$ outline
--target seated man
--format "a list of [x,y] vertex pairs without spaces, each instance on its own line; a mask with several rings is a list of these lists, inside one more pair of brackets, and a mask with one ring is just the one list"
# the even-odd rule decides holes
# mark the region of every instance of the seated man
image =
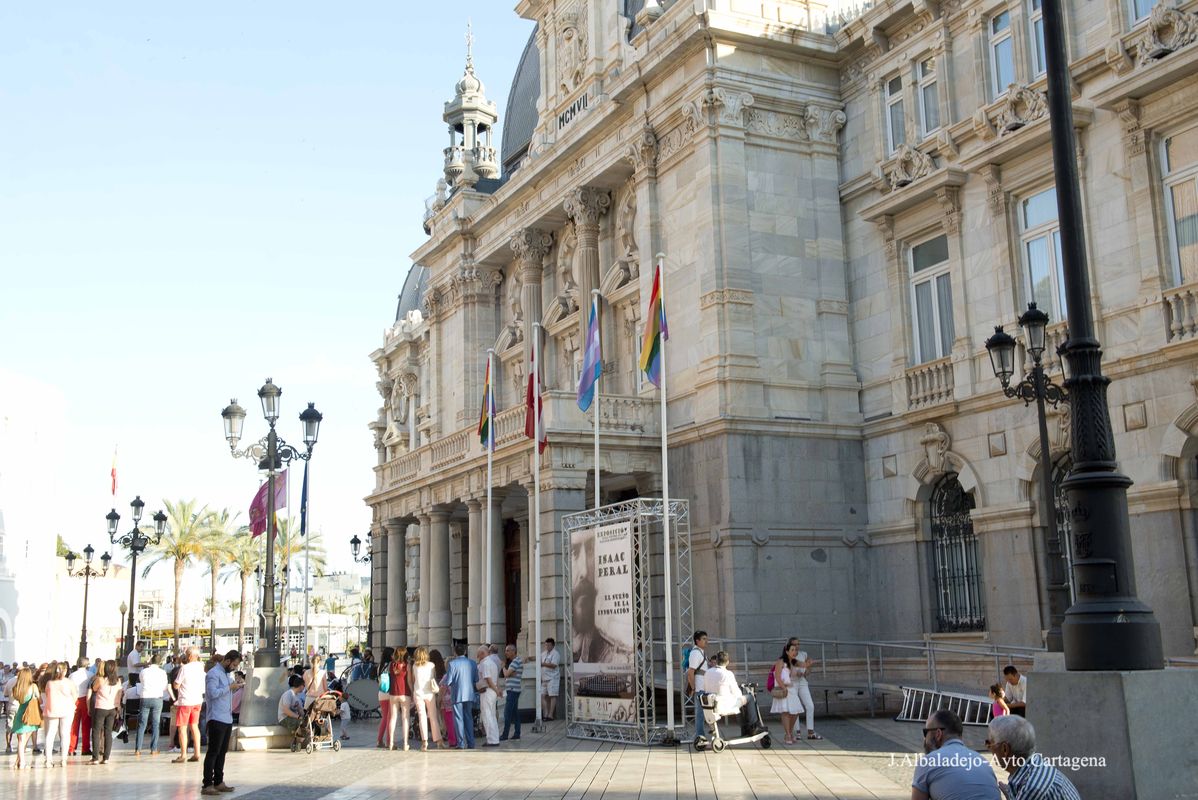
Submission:
[[708,668],[704,677],[704,691],[714,698],[716,712],[720,717],[738,713],[748,700],[747,696],[743,694],[733,672],[727,668],[730,658],[727,652],[720,650],[711,660],[713,665]]
[[300,676],[292,675],[288,681],[289,689],[283,693],[278,706],[278,723],[291,731],[295,731],[299,726],[304,706],[301,697],[301,690],[304,682]]

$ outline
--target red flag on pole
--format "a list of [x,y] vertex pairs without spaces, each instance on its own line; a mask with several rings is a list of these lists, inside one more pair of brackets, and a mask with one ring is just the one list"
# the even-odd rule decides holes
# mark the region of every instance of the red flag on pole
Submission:
[[534,388],[535,368],[535,353],[530,359],[526,398],[525,434],[529,439],[539,440],[539,452],[543,453],[548,442],[543,420],[543,405],[541,397],[537,394],[535,406],[533,397],[537,393]]

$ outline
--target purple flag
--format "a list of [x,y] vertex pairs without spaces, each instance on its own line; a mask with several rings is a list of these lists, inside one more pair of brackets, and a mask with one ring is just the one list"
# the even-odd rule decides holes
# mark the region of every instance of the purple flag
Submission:
[[598,313],[599,301],[598,295],[593,295],[586,337],[586,342],[577,395],[577,402],[580,409],[585,412],[591,405],[594,399],[596,382],[602,373],[601,344]]

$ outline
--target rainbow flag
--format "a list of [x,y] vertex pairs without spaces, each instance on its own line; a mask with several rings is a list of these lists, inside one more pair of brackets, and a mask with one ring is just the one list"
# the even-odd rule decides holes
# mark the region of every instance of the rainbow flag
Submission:
[[639,367],[653,384],[660,388],[661,384],[661,349],[664,343],[669,337],[664,302],[661,292],[661,263],[656,266],[650,301],[647,312]]
[[494,423],[495,407],[495,401],[491,375],[491,358],[488,359],[485,375],[483,396],[478,427],[478,432],[480,443],[491,450],[495,449]]

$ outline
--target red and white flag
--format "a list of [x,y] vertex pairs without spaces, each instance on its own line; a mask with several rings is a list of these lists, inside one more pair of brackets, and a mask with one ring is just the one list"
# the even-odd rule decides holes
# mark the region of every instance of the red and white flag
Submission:
[[[267,499],[269,480],[262,484],[252,500],[249,513],[252,536],[258,536],[265,532],[267,525],[268,507]],[[287,491],[287,471],[285,470],[276,476],[275,487],[274,507],[276,514],[279,509],[286,507]]]
[[[539,441],[538,452],[543,453],[548,443],[543,417],[543,403],[541,398],[534,387],[534,380],[536,376],[535,351],[530,357],[526,399],[525,435],[529,438]],[[534,395],[537,399],[534,405]]]

